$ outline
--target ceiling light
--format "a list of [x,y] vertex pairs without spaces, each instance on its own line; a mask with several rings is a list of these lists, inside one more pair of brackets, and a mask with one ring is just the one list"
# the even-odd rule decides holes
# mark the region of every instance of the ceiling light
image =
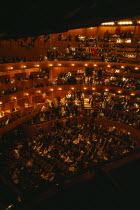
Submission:
[[103,22],[105,23],[102,23],[100,24],[104,26],[109,25],[115,25],[115,22]]

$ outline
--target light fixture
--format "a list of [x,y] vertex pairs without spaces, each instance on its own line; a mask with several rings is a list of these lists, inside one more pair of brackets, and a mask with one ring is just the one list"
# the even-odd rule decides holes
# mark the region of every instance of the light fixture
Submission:
[[58,66],[62,66],[61,62],[60,64],[59,62]]
[[93,90],[97,89],[95,88],[95,87],[91,89]]
[[140,68],[136,67],[135,66],[135,70],[138,70]]
[[71,66],[75,66],[75,64],[71,64]]
[[35,92],[40,93],[42,92],[39,90]]
[[97,66],[97,64],[94,64],[94,66]]
[[129,94],[132,96],[133,96],[136,94],[134,93]]
[[50,91],[53,91],[55,89],[50,89]]
[[74,87],[70,88],[73,89],[74,89]]
[[115,22],[103,22],[105,23],[101,23],[101,25],[105,26],[110,25],[115,25]]
[[129,38],[125,40],[125,43],[131,43],[131,39]]
[[0,101],[0,105],[2,105],[2,103],[4,102]]
[[10,208],[14,206],[12,204],[7,207],[9,208],[5,208],[8,210],[9,209],[12,209]]
[[23,66],[22,67],[22,68],[26,68],[26,65],[25,65]]
[[62,88],[58,88],[58,90],[62,90]]
[[36,64],[35,67],[40,67],[40,65],[38,64]]
[[118,93],[122,93],[121,89],[120,91],[119,89]]
[[86,87],[82,88],[86,90],[88,88]]
[[110,67],[110,65],[107,65],[107,67]]
[[51,64],[49,64],[49,66],[54,66]]
[[121,70],[117,69],[116,68],[115,73],[120,73],[120,71]]
[[105,91],[109,91],[109,89],[105,89]]
[[124,68],[124,66],[121,66],[121,68]]
[[27,96],[30,94],[28,93],[23,94]]
[[120,21],[119,20],[118,25],[132,25],[134,23],[131,21]]
[[88,66],[88,64],[85,64],[85,66]]

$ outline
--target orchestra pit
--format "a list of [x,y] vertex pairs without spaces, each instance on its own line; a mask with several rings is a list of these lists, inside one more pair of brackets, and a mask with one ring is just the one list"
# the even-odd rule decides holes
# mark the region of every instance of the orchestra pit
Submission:
[[[4,19],[0,32],[0,183],[0,210],[48,210],[53,209],[72,210],[102,210],[103,208],[117,210],[130,208],[135,210],[139,203],[138,192],[140,185],[140,79],[140,4],[135,1],[127,3],[127,9],[125,3],[121,5],[114,5],[113,1],[98,1],[82,1],[70,3],[69,7],[57,2],[55,6],[51,2],[47,4],[46,8],[42,5],[33,5],[28,2],[28,8],[23,4],[21,9],[16,5],[11,5],[13,12],[5,14],[5,9],[10,12],[10,4],[3,7],[0,17]],[[9,17],[9,28],[5,17]]]

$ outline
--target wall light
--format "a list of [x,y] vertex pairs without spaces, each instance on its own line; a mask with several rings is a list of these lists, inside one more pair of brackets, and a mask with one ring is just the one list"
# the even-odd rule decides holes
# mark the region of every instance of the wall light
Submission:
[[36,64],[35,67],[40,67],[40,65],[38,64]]
[[71,64],[71,66],[75,66],[75,64]]
[[87,88],[86,87],[82,88],[86,90]]
[[42,92],[39,90],[35,92],[40,93]]
[[50,89],[50,91],[54,91],[54,89]]
[[61,62],[60,64],[59,62],[58,66],[62,66]]
[[85,66],[88,66],[88,64],[85,64]]
[[118,93],[122,93],[121,89],[120,91],[119,89]]
[[74,87],[70,88],[73,89],[74,89]]
[[49,66],[53,66],[53,64],[49,64]]
[[23,94],[27,96],[30,94],[28,93]]
[[97,64],[94,64],[94,66],[97,66]]
[[116,68],[115,73],[120,73],[120,71],[121,70],[117,69]]
[[105,89],[105,91],[109,91],[109,89]]

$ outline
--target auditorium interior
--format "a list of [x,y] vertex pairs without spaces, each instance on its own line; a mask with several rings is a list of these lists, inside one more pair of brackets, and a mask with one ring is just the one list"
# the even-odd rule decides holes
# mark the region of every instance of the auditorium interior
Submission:
[[[33,13],[35,15],[30,19],[31,14],[28,7],[27,17],[19,9],[18,13],[20,25],[16,29],[14,21],[9,19],[9,29],[6,20],[4,26],[0,23],[1,28],[0,33],[0,183],[0,210],[48,210],[53,209],[72,210],[99,210],[104,208],[113,210],[128,209],[135,209],[139,205],[140,171],[140,13],[140,5],[135,4],[131,9],[132,4],[128,4],[127,10],[124,3],[121,9],[110,1],[101,1],[99,5],[96,0],[85,4],[75,3],[75,7],[70,6],[69,10],[63,14],[64,9],[60,8],[61,14],[57,22],[58,11],[49,18],[53,10],[52,2],[46,19],[50,21],[45,30],[45,21],[41,22],[44,17],[45,8],[41,7],[43,12]],[[100,13],[103,6],[108,9]],[[107,8],[111,5],[113,9],[112,11]],[[0,17],[5,17],[3,10]],[[29,28],[33,19],[33,27]],[[37,20],[36,13],[40,19]]]

